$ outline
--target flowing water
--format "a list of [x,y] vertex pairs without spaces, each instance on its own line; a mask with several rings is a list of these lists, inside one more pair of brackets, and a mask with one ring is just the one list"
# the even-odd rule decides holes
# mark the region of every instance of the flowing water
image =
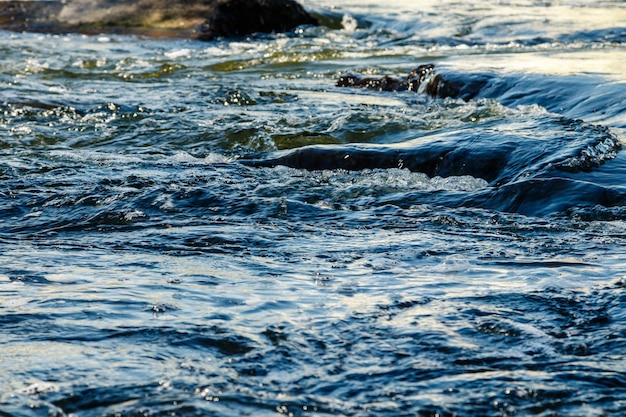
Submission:
[[[336,2],[317,0],[303,3],[328,26],[300,28],[293,34],[207,42],[111,35],[89,36],[0,32],[0,416],[616,416],[626,414],[626,159],[620,145],[626,136],[626,5],[623,1],[494,1],[482,2],[377,0]],[[434,98],[414,92],[385,92],[334,86],[343,72],[401,77],[425,63],[434,63],[438,72],[466,83],[483,80],[471,98]]]

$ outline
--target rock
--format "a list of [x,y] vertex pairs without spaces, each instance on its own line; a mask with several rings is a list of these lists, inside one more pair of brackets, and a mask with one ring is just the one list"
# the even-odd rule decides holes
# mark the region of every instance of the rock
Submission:
[[343,75],[337,80],[336,85],[342,87],[358,87],[384,91],[412,91],[426,94],[432,97],[444,98],[448,97],[468,100],[476,96],[489,83],[489,77],[482,75],[449,74],[443,75],[436,72],[435,64],[423,64],[410,71],[406,78],[396,78],[388,76],[378,77],[367,77],[359,74],[349,73]]
[[259,32],[266,33],[290,31],[301,25],[318,25],[317,20],[310,15],[300,4],[293,0],[136,0],[132,1],[116,0],[33,0],[31,1],[0,1],[0,29],[15,31],[28,31],[50,33],[67,33],[71,32],[91,34],[102,33],[141,34],[139,35],[182,37],[210,40],[220,37],[231,37],[244,36]]
[[401,79],[385,76],[379,78],[373,77],[365,77],[358,74],[350,73],[342,75],[337,82],[336,86],[347,87],[361,87],[383,91],[404,91],[408,90],[417,92],[434,70],[434,64],[425,64],[418,67],[411,71],[405,79]]
[[309,15],[300,4],[291,0],[217,0],[215,4],[213,13],[209,14],[205,22],[201,25],[198,38],[208,40],[218,37],[233,37],[256,33],[288,32],[301,25],[317,25],[316,19]]

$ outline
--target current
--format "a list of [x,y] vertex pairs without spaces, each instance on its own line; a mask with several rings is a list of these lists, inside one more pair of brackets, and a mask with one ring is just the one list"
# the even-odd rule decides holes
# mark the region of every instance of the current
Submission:
[[[626,2],[615,0],[513,0],[475,2],[386,0],[309,0],[302,4],[325,25],[300,27],[294,32],[209,41],[115,35],[0,33],[0,416],[313,416],[621,416],[626,414],[626,156]],[[401,77],[424,64],[434,64],[436,72],[466,85],[481,81],[469,97],[436,97],[420,92],[337,87],[341,74]]]

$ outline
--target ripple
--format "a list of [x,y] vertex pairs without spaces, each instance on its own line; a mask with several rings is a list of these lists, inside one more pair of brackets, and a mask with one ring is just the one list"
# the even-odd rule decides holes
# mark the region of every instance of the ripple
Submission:
[[[210,42],[119,36],[0,34],[0,350],[0,407],[6,415],[38,414],[55,415],[468,415],[621,415],[625,411],[623,374],[625,208],[622,147],[624,122],[623,13],[617,1],[588,4],[483,4],[424,1],[417,10],[407,2],[346,1],[333,7],[321,0],[309,4],[330,27],[304,28],[287,37],[280,34]],[[441,74],[461,82],[484,81],[473,99],[440,99],[414,93],[353,90],[334,87],[338,76],[347,71],[401,77],[417,65],[434,62]],[[256,164],[303,154],[303,166]],[[358,171],[340,165],[347,155],[360,160]],[[420,162],[434,154],[432,168]]]

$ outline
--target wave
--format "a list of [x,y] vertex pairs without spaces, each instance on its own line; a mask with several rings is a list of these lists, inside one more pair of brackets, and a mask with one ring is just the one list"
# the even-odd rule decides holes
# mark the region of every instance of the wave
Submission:
[[[438,72],[433,65],[421,65],[405,78],[373,77],[351,74],[343,75],[338,81],[337,86],[358,87],[382,91],[413,91],[440,99],[470,100],[482,97],[491,97],[516,106],[517,117],[471,124],[456,128],[426,132],[412,139],[393,144],[361,143],[304,146],[294,150],[275,152],[264,158],[240,160],[243,164],[255,167],[271,167],[282,166],[313,171],[320,170],[341,170],[354,171],[398,168],[421,173],[431,177],[456,177],[469,176],[487,181],[490,189],[459,198],[453,195],[446,204],[485,207],[508,211],[541,215],[563,211],[579,204],[586,206],[621,204],[624,200],[623,193],[614,192],[601,184],[594,184],[583,175],[615,158],[622,147],[620,140],[608,127],[550,112],[540,105],[527,106],[523,104],[534,98],[543,104],[551,98],[550,93],[530,87],[531,94],[521,94],[519,86],[509,91],[505,87],[515,85],[508,76],[499,78],[492,74],[466,74],[449,71]],[[552,107],[563,105],[572,98],[552,99]],[[446,102],[452,106],[455,100]]]
[[[360,87],[381,91],[412,91],[438,98],[458,98],[466,101],[479,97],[494,98],[516,108],[518,113],[529,113],[523,124],[512,127],[509,120],[501,124],[474,125],[467,129],[430,133],[392,146],[355,144],[335,146],[307,146],[288,152],[283,152],[269,159],[243,162],[253,166],[275,166],[280,165],[311,170],[337,169],[354,170],[382,168],[404,168],[434,176],[469,175],[485,179],[493,185],[500,185],[522,178],[553,175],[555,171],[577,172],[588,171],[614,158],[622,146],[620,140],[608,127],[589,123],[544,110],[544,104],[551,100],[553,107],[564,106],[572,98],[556,99],[550,90],[547,94],[542,88],[524,80],[497,79],[494,74],[468,74],[436,71],[433,64],[419,66],[405,78],[363,76],[356,74],[342,75],[337,82],[338,87]],[[526,85],[525,94],[514,86],[521,83]],[[529,99],[540,103],[527,106]],[[468,120],[474,121],[470,114]]]
[[445,134],[439,133],[393,146],[373,145],[309,146],[285,153],[274,158],[250,161],[242,160],[246,165],[270,167],[281,165],[299,169],[318,170],[338,169],[349,170],[403,168],[431,176],[460,176],[467,175],[484,179],[494,186],[501,185],[523,178],[554,175],[558,171],[574,172],[587,171],[613,158],[621,147],[620,141],[608,129],[601,126],[587,125],[579,121],[566,121],[574,130],[552,137],[523,138],[519,136],[497,132],[485,135],[483,131]]

